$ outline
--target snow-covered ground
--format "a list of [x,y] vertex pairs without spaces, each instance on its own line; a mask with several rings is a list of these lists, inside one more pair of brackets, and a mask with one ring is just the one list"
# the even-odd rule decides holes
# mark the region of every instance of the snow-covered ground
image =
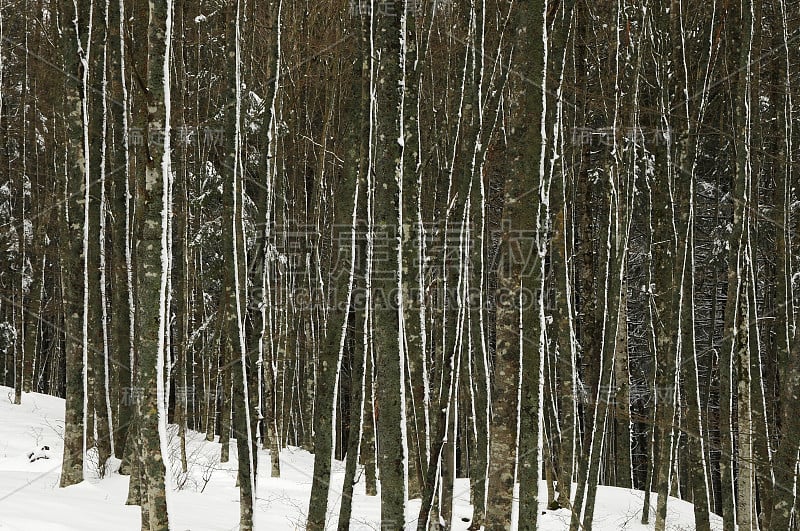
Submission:
[[[34,393],[24,395],[21,407],[12,405],[13,390],[0,386],[0,531],[79,531],[140,530],[140,508],[126,505],[128,478],[115,473],[107,474],[103,480],[87,461],[87,481],[64,489],[58,489],[63,443],[64,401],[58,398]],[[210,531],[236,530],[238,521],[238,492],[234,465],[236,461],[235,444],[231,443],[231,462],[219,464],[220,445],[215,442],[207,442],[201,434],[191,432],[187,435],[188,475],[180,474],[174,425],[170,431],[172,470],[176,486],[169,495],[170,520],[173,530]],[[281,453],[282,478],[270,478],[268,451],[260,454],[256,519],[257,528],[271,531],[303,529],[311,483],[313,456],[300,449],[290,448]],[[602,486],[598,491],[594,530],[604,531],[653,529],[639,523],[643,492]],[[380,511],[378,498],[365,496],[363,477],[355,490],[351,530],[380,530],[379,519]],[[467,529],[471,515],[468,480],[456,480],[453,529]],[[694,530],[692,506],[684,502],[670,499],[667,530]],[[329,527],[335,530],[345,464],[334,461]],[[569,515],[567,511],[547,511],[542,507],[539,527],[546,531],[568,529]],[[49,445],[48,458],[30,462],[28,454]],[[419,500],[409,502],[409,515],[417,514]],[[714,528],[722,530],[721,521],[717,520]]]

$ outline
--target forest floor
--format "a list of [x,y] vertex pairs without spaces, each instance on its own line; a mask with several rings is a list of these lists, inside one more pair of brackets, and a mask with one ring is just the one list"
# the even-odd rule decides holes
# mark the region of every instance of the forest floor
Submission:
[[[63,448],[64,400],[55,397],[33,393],[23,395],[22,406],[13,406],[13,389],[0,386],[0,531],[74,531],[140,530],[140,512],[138,507],[125,505],[129,477],[116,474],[119,461],[110,462],[110,472],[101,479],[91,452],[86,468],[86,481],[65,489],[58,488]],[[239,496],[236,484],[236,446],[231,441],[231,462],[219,463],[220,443],[206,441],[201,433],[187,433],[188,474],[181,474],[175,425],[169,429],[171,471],[176,487],[168,493],[171,528],[180,531],[220,531],[237,529]],[[311,484],[314,457],[300,448],[289,448],[281,452],[282,478],[271,478],[269,452],[260,452],[256,521],[257,527],[271,531],[303,529]],[[643,492],[607,487],[599,487],[594,529],[600,531],[653,529],[639,523]],[[366,497],[362,475],[355,491],[351,530],[380,530],[379,497]],[[467,529],[471,514],[468,479],[458,479],[455,486],[453,530]],[[692,506],[686,502],[670,499],[667,530],[694,530]],[[328,526],[335,530],[344,473],[344,463],[334,461]],[[540,519],[540,530],[553,531],[568,529],[568,511],[546,511],[543,507]],[[27,454],[44,446],[50,447],[41,453],[50,457],[30,462]],[[417,514],[420,500],[411,500],[408,514]],[[721,522],[717,520],[715,528],[722,530]],[[407,528],[416,527],[412,520]]]

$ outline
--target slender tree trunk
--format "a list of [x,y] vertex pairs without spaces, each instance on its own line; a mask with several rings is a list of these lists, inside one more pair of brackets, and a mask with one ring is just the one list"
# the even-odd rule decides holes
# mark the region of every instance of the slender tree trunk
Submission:
[[614,406],[615,462],[614,460],[616,486],[627,488],[633,488],[631,449],[630,374],[628,351],[628,333],[627,320],[628,316],[627,303],[627,293],[628,289],[627,280],[623,278],[620,293],[620,311],[618,319],[616,338],[616,347],[614,373],[615,387]]
[[791,110],[792,104],[790,51],[788,45],[788,8],[784,0],[780,0],[782,43],[786,48],[781,52],[780,67],[785,95],[779,107],[779,115],[781,146],[778,152],[779,167],[776,173],[776,186],[781,203],[777,206],[780,231],[776,231],[775,241],[776,253],[776,273],[775,284],[777,313],[775,327],[777,331],[776,338],[777,363],[781,384],[779,394],[783,406],[780,413],[781,435],[774,457],[774,482],[772,506],[767,508],[770,516],[768,529],[772,531],[788,529],[791,521],[795,499],[795,474],[800,443],[800,415],[789,405],[800,400],[800,342],[793,330],[795,319],[793,290],[792,292],[793,256],[797,256],[796,239],[791,237],[798,222],[792,221],[791,208],[793,199],[792,188],[796,187],[796,175],[793,171],[791,160],[794,144],[794,134]]
[[96,446],[98,457],[97,469],[100,475],[104,476],[105,464],[111,454],[110,411],[108,407],[107,370],[103,302],[102,298],[101,247],[100,240],[106,236],[101,233],[102,199],[105,175],[106,103],[105,93],[106,81],[106,48],[108,17],[106,0],[94,0],[93,5],[91,40],[89,59],[89,83],[94,90],[89,91],[88,116],[90,138],[89,169],[86,186],[86,222],[85,234],[87,244],[86,261],[86,327],[88,332],[86,345],[89,352],[88,383],[94,407],[88,414],[94,416],[97,430]]
[[124,19],[124,2],[120,0],[111,0],[109,15],[109,47],[111,59],[109,63],[109,93],[112,100],[121,104],[123,108],[110,113],[110,127],[113,132],[112,143],[108,156],[116,172],[111,179],[110,207],[114,216],[110,216],[111,230],[110,274],[111,312],[111,331],[109,345],[109,357],[113,362],[116,374],[117,394],[115,402],[119,404],[117,422],[114,431],[116,457],[123,458],[132,416],[131,404],[124,404],[125,390],[129,392],[132,385],[132,369],[133,361],[131,339],[131,327],[132,299],[129,280],[130,268],[130,224],[128,138],[128,105],[125,63],[127,58],[121,33]]
[[[757,339],[749,337],[750,323],[750,272],[757,264],[752,264],[750,250],[750,209],[753,202],[751,147],[752,124],[751,119],[751,59],[754,29],[753,1],[744,0],[741,5],[741,33],[739,43],[739,63],[735,117],[736,135],[736,174],[734,178],[734,227],[732,235],[739,235],[736,244],[731,240],[731,252],[736,254],[735,280],[738,284],[737,293],[737,306],[729,329],[732,334],[733,350],[735,357],[737,381],[737,414],[738,440],[736,488],[736,522],[739,530],[746,531],[753,529],[756,496],[753,461],[753,428],[751,396],[752,379],[749,342]],[[729,263],[729,271],[734,267],[732,259]]]
[[[329,291],[324,297],[329,307],[327,328],[321,350],[317,378],[317,386],[314,398],[314,448],[315,452],[314,471],[306,529],[324,531],[328,503],[332,453],[336,428],[334,421],[337,405],[342,360],[347,332],[347,322],[350,309],[353,282],[351,270],[340,266],[344,263],[352,265],[352,247],[351,242],[353,211],[356,199],[358,172],[358,134],[352,134],[348,140],[347,166],[341,182],[336,191],[337,202],[331,235],[332,263],[338,267],[330,272]],[[352,90],[359,97],[351,99],[354,110],[347,114],[354,117],[355,124],[348,127],[352,132],[358,131],[361,90]],[[357,61],[354,66],[360,72],[361,64]],[[360,76],[356,75],[352,79],[359,80]]]
[[[174,230],[172,236],[174,249],[173,280],[173,305],[175,320],[175,406],[174,421],[178,427],[179,447],[182,473],[186,473],[188,469],[186,446],[187,419],[189,411],[189,404],[194,402],[194,386],[188,386],[187,368],[191,370],[191,365],[187,362],[190,353],[189,334],[190,319],[189,236],[189,198],[188,189],[190,174],[187,164],[187,147],[177,145],[172,160],[175,174],[174,187]],[[174,80],[171,81],[177,96],[171,119],[172,124],[178,125],[179,130],[185,130],[186,86],[184,47],[179,45],[174,51],[175,65]],[[174,16],[176,23],[176,32],[179,36],[179,43],[185,39],[185,7],[183,2],[178,2]]]
[[[228,57],[228,78],[229,86],[225,119],[226,157],[222,173],[225,177],[223,184],[223,248],[230,261],[226,269],[222,304],[225,308],[219,313],[224,331],[221,347],[228,366],[223,368],[223,385],[226,398],[223,413],[224,426],[235,436],[237,448],[240,520],[239,528],[244,531],[251,531],[254,527],[254,503],[256,492],[255,476],[256,456],[253,450],[252,416],[248,375],[252,369],[251,354],[246,351],[244,321],[247,304],[246,282],[246,260],[243,219],[242,148],[241,122],[242,118],[241,77],[241,3],[237,0],[226,5],[225,13],[226,31],[226,49]],[[223,452],[228,448],[229,442],[226,436],[223,446]]]

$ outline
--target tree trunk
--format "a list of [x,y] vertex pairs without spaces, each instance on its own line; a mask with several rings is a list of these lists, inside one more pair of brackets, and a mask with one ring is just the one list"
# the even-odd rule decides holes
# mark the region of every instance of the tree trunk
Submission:
[[[169,120],[168,107],[169,61],[171,0],[155,0],[148,5],[137,5],[132,14],[134,23],[142,25],[147,19],[147,64],[133,64],[135,68],[146,81],[146,91],[141,91],[137,112],[147,117],[146,144],[139,149],[136,168],[138,216],[135,241],[137,290],[136,325],[138,344],[138,365],[137,392],[141,393],[137,405],[142,454],[142,527],[151,531],[168,529],[169,525],[165,487],[166,418],[164,388],[164,355],[167,317],[165,313],[169,252],[167,235],[169,206]],[[136,59],[143,57],[141,53],[135,55]]]
[[64,218],[60,236],[60,258],[62,274],[62,296],[65,320],[66,396],[64,453],[60,486],[64,487],[81,482],[83,478],[85,447],[85,383],[82,323],[83,305],[83,278],[81,264],[84,258],[81,204],[88,154],[85,150],[83,120],[86,77],[86,67],[79,54],[86,41],[87,28],[88,0],[83,0],[75,4],[63,1],[61,12],[63,21],[72,21],[64,25],[62,47],[66,63],[66,70],[79,79],[77,86],[69,83],[66,95],[66,115],[68,136],[71,140],[68,145],[68,164],[65,197],[69,198],[63,206]]
[[373,258],[373,294],[375,333],[374,340],[376,360],[378,457],[381,485],[381,527],[395,529],[404,527],[408,482],[405,400],[405,357],[400,330],[400,297],[395,294],[402,285],[399,248],[402,224],[401,201],[403,177],[403,108],[405,61],[405,18],[397,15],[405,12],[405,0],[390,1],[393,11],[383,10],[375,16],[375,40],[379,61],[377,72],[377,95],[375,169],[375,212],[373,230],[376,253]]

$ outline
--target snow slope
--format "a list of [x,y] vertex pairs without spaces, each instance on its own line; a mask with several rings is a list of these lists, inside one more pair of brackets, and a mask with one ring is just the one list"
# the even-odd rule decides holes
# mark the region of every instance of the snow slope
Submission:
[[[101,479],[89,456],[84,483],[63,489],[58,488],[63,442],[64,401],[58,398],[34,393],[24,394],[22,406],[13,406],[13,390],[0,385],[0,531],[73,531],[140,530],[140,508],[126,505],[128,477],[113,473],[119,462],[111,463],[112,472]],[[235,469],[236,455],[235,443],[231,442],[231,463],[219,463],[220,443],[206,441],[201,433],[190,432],[187,436],[188,474],[180,473],[174,425],[169,431],[171,462],[174,478],[181,487],[170,496],[170,520],[174,530],[211,531],[236,530],[238,521],[238,492]],[[281,452],[282,478],[270,478],[268,451],[260,452],[256,522],[258,528],[271,530],[303,530],[311,482],[314,457],[301,449],[289,448]],[[604,531],[653,529],[639,524],[643,492],[601,486],[598,492],[594,530]],[[351,530],[380,530],[379,499],[365,496],[363,478],[355,490]],[[453,530],[466,529],[471,515],[468,480],[460,479],[456,481]],[[692,505],[678,500],[670,500],[667,530],[694,530]],[[335,530],[345,464],[334,461],[329,512],[329,528]],[[547,511],[543,509],[539,527],[546,531],[568,529],[569,511]],[[26,454],[44,445],[50,446],[49,458],[30,463]],[[416,514],[419,508],[419,500],[409,502],[409,514]],[[715,529],[722,529],[721,521],[716,520]]]

